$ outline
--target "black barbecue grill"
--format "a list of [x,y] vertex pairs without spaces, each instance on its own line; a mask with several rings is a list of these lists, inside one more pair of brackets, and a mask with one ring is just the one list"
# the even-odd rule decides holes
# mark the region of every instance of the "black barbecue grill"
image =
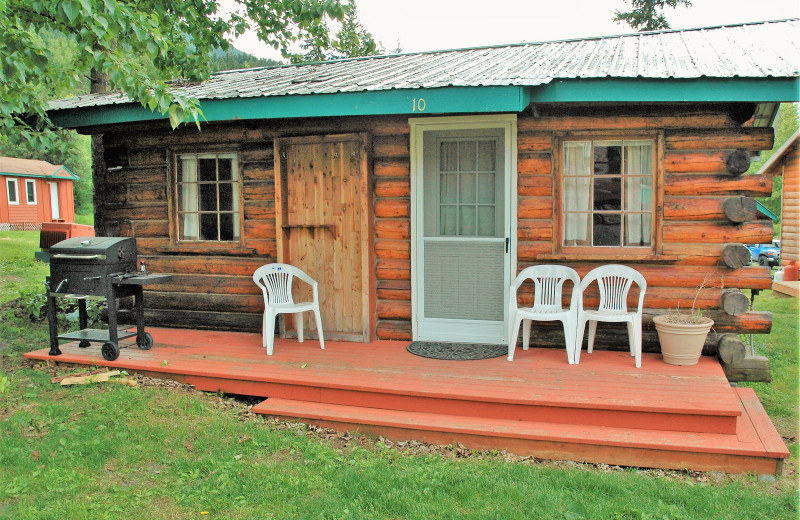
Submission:
[[[50,356],[60,355],[59,340],[79,341],[79,347],[86,348],[93,342],[102,342],[101,353],[106,360],[113,361],[120,355],[119,340],[136,336],[137,345],[142,349],[150,349],[153,344],[152,336],[144,330],[143,299],[142,285],[170,280],[171,275],[151,274],[137,268],[137,251],[135,238],[121,237],[78,237],[62,241],[50,247],[50,261],[51,273],[46,282],[48,289],[48,317],[50,332]],[[55,301],[57,297],[76,298],[78,303],[80,331],[58,335]],[[107,300],[109,330],[87,329],[86,297],[101,297]],[[134,295],[134,312],[136,319],[136,332],[117,328],[117,299]]]

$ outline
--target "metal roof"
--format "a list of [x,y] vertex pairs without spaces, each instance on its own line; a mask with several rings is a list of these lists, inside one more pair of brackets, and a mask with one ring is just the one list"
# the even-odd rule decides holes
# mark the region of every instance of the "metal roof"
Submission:
[[[202,83],[174,87],[199,100],[206,100],[387,91],[401,89],[431,89],[447,87],[536,86],[547,84],[555,80],[602,79],[797,78],[800,74],[800,19],[791,19],[694,29],[658,31],[594,38],[357,58],[325,62],[218,72]],[[58,110],[129,103],[128,97],[117,93],[87,95],[51,102],[50,110]]]

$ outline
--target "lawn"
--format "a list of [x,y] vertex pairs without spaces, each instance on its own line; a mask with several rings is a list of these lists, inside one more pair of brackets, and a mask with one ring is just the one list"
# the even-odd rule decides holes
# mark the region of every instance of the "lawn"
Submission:
[[773,384],[752,384],[782,434],[791,440],[793,457],[778,480],[753,476],[643,470],[563,462],[546,462],[498,453],[474,453],[451,446],[432,447],[414,443],[402,444],[261,418],[251,413],[248,400],[192,391],[177,385],[154,381],[133,388],[109,383],[65,388],[50,382],[51,376],[69,371],[23,360],[21,353],[47,345],[47,331],[44,322],[32,322],[27,315],[29,305],[9,302],[39,290],[48,268],[32,262],[36,232],[0,233],[0,263],[3,280],[0,303],[0,518],[28,519],[169,518],[352,519],[796,519],[798,514],[797,459],[797,300],[763,292],[755,304],[776,314],[772,336],[756,339],[757,349],[773,360]]

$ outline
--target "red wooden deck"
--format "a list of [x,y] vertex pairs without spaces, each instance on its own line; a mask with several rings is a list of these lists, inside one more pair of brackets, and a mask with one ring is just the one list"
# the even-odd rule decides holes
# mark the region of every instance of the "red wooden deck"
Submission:
[[393,439],[414,439],[437,443],[459,442],[473,449],[500,449],[541,457],[646,467],[743,472],[778,473],[789,452],[751,389],[730,387],[718,361],[705,357],[693,368],[665,365],[658,355],[644,354],[642,368],[636,369],[632,358],[625,352],[597,351],[582,355],[580,365],[568,365],[564,350],[550,349],[519,350],[512,363],[503,357],[476,361],[443,361],[418,357],[406,352],[407,342],[379,341],[367,344],[329,341],[323,351],[316,340],[276,340],[274,356],[266,357],[259,334],[152,328],[155,345],[149,352],[138,349],[131,341],[122,342],[122,354],[113,362],[104,361],[96,344],[81,350],[76,343],[61,344],[62,356],[50,357],[47,349],[27,353],[26,358],[61,362],[104,365],[187,382],[199,389],[269,398],[253,409],[262,414],[298,418],[343,429],[380,434]]

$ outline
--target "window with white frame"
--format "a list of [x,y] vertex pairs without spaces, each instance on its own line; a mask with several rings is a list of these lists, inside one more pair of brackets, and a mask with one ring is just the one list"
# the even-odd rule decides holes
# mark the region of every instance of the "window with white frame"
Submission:
[[26,196],[26,200],[27,204],[31,205],[35,205],[37,203],[36,190],[36,183],[34,179],[25,179]]
[[6,179],[8,200],[9,204],[19,204],[19,197],[17,179],[10,178]]
[[179,154],[175,156],[177,235],[178,241],[240,241],[240,185],[237,155],[233,153],[201,153],[199,154]]
[[562,247],[575,247],[651,248],[653,243],[654,202],[653,193],[655,170],[655,147],[653,139],[605,139],[601,140],[571,140],[563,142],[562,187]]

